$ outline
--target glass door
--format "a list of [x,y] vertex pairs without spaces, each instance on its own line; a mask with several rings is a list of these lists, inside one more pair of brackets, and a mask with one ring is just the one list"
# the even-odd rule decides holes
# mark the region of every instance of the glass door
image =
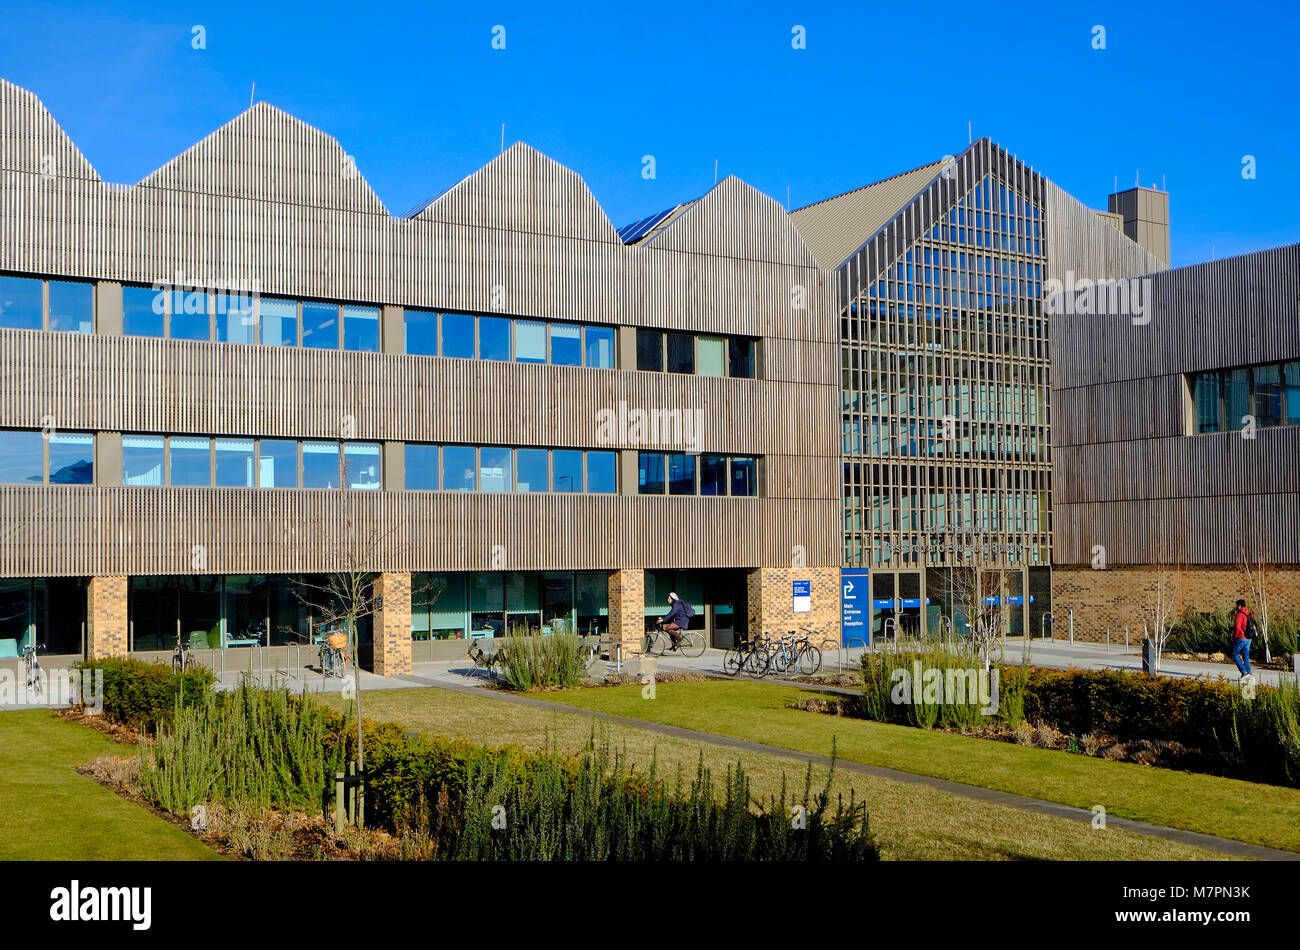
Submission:
[[921,636],[922,603],[921,598],[921,581],[919,572],[900,572],[897,576],[898,622],[900,635],[905,638],[916,639]]

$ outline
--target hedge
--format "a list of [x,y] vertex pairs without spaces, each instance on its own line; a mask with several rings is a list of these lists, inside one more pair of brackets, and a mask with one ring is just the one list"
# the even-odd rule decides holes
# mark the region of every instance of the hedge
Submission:
[[130,658],[112,657],[78,663],[78,669],[103,670],[103,715],[109,720],[144,733],[155,733],[160,723],[171,725],[178,700],[182,706],[187,707],[200,703],[211,690],[214,678],[212,671],[204,667],[193,667],[180,674],[175,673],[170,667]]

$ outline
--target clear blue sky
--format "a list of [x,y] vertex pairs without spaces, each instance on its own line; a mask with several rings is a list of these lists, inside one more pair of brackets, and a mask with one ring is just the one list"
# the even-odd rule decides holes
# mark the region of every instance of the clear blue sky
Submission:
[[[7,0],[0,37],[0,75],[35,92],[106,180],[135,182],[247,107],[253,81],[257,96],[336,136],[391,212],[402,213],[486,163],[498,152],[503,121],[507,143],[521,139],[583,175],[616,227],[709,189],[717,167],[796,207],[956,152],[967,143],[967,125],[1009,148],[1084,202],[1101,208],[1114,185],[1166,183],[1171,196],[1173,262],[1179,265],[1300,240],[1300,13],[1292,2],[1139,4],[1122,2],[817,4],[804,2],[591,4],[175,3],[64,4]],[[807,49],[791,49],[793,26],[806,27]],[[1256,156],[1257,178],[1242,179],[1242,156]],[[657,179],[642,179],[642,155],[656,158]],[[492,28],[506,27],[506,50],[491,49]],[[206,28],[206,50],[191,48],[194,25]],[[1106,28],[1106,50],[1092,49],[1093,26]]]

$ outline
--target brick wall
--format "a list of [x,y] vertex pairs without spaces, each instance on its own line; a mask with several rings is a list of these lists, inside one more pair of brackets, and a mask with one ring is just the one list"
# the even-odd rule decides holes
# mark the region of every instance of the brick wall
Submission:
[[624,641],[624,653],[639,652],[645,631],[644,597],[645,593],[645,576],[643,570],[625,569],[609,572],[608,584],[609,639]]
[[89,660],[110,656],[126,656],[128,651],[128,611],[127,606],[128,578],[124,576],[96,576],[90,578],[87,587],[87,621],[86,653]]
[[373,620],[373,673],[385,676],[410,675],[412,670],[411,623],[411,575],[407,573],[380,573],[374,579],[373,595],[382,599],[381,606],[375,613]]
[[[1129,627],[1131,643],[1140,641],[1144,621],[1150,624],[1150,611],[1159,585],[1160,573],[1149,567],[1109,567],[1101,571],[1083,567],[1054,567],[1052,577],[1053,594],[1052,611],[1056,619],[1055,635],[1059,640],[1068,637],[1068,610],[1074,609],[1074,635],[1076,639],[1100,642],[1105,639],[1106,626],[1110,625],[1112,642],[1123,641],[1125,624]],[[1187,608],[1207,611],[1234,604],[1239,597],[1255,608],[1249,584],[1241,569],[1229,567],[1195,567],[1168,572],[1165,586],[1174,605],[1173,616],[1177,617]],[[1269,571],[1266,580],[1270,614],[1300,612],[1300,567],[1290,566]]]
[[[841,635],[841,608],[840,569],[836,567],[758,568],[748,573],[748,627],[751,633],[766,631],[776,634],[792,629],[810,628],[838,643]],[[807,613],[793,613],[792,583],[797,580],[811,580],[811,611]]]

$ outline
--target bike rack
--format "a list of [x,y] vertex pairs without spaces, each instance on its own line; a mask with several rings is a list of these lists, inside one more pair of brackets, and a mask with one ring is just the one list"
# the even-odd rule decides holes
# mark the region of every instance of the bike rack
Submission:
[[892,640],[895,652],[898,650],[898,626],[896,621],[892,616],[884,619],[882,626],[882,639],[889,643],[891,639],[889,631],[893,630]]
[[[1040,619],[1040,639],[1049,639],[1054,640],[1054,629],[1055,621],[1054,614],[1050,611],[1046,611]],[[1050,623],[1052,630],[1051,634],[1046,633],[1046,628]]]
[[853,644],[856,642],[861,644],[865,653],[868,647],[865,638],[856,637],[852,637],[845,641],[836,654],[840,659],[839,671],[842,673],[842,658],[845,651],[853,648]]

